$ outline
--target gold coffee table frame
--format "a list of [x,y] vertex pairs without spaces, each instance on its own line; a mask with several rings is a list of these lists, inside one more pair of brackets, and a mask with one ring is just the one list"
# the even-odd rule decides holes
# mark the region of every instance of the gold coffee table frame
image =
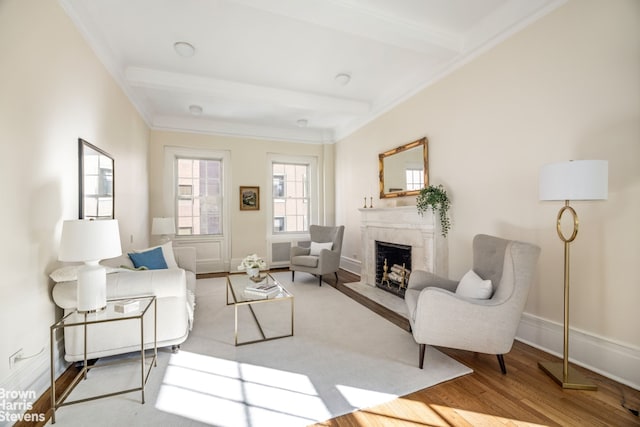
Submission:
[[[267,298],[258,296],[251,297],[244,294],[244,290],[247,286],[257,284],[250,280],[246,274],[236,273],[227,276],[226,299],[226,305],[234,305],[234,344],[238,346],[289,337],[294,335],[294,296],[286,289],[274,278],[267,272],[266,279],[268,283],[274,283],[278,285],[279,289],[278,293]],[[290,300],[291,313],[290,322],[291,326],[289,334],[267,337],[253,308],[253,305],[260,304],[286,301]],[[247,306],[257,326],[262,338],[243,342],[238,342],[238,309],[242,306]],[[229,295],[233,300],[230,301]]]
[[[141,391],[141,403],[145,404],[145,386],[152,368],[157,365],[157,301],[155,296],[138,297],[107,300],[107,307],[99,312],[81,313],[76,310],[68,314],[50,327],[51,398],[52,424],[55,424],[55,409],[65,406],[137,391]],[[140,357],[130,360],[115,361],[98,365],[89,366],[87,362],[87,330],[90,325],[127,320],[139,320],[140,334]],[[90,369],[140,361],[141,370],[140,387],[127,389],[66,402],[65,400],[82,378],[87,380],[87,374]],[[70,385],[60,397],[56,398],[54,362],[54,344],[56,330],[80,325],[83,329],[84,353],[83,367],[73,380]],[[153,305],[153,356],[145,356],[144,333],[144,317]],[[127,300],[140,301],[140,308],[130,313],[115,313],[115,305],[119,302]],[[151,359],[147,370],[146,365],[147,357]]]

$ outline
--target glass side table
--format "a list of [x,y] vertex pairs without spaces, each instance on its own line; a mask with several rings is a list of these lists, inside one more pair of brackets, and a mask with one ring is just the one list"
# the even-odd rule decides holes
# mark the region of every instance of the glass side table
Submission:
[[[143,297],[115,299],[107,301],[107,307],[102,311],[90,313],[81,313],[76,310],[69,313],[50,327],[50,355],[52,424],[55,424],[55,412],[57,408],[73,404],[137,391],[141,391],[141,403],[145,404],[145,386],[152,368],[157,365],[157,302],[155,296],[145,296]],[[139,324],[140,336],[140,357],[125,361],[119,361],[89,366],[87,362],[87,329],[93,325],[109,322],[117,322],[120,321],[128,321]],[[87,379],[87,374],[90,369],[106,367],[117,364],[139,362],[141,370],[140,383],[139,387],[102,394],[72,401],[65,401],[68,396],[81,379]],[[84,362],[82,369],[72,381],[70,385],[63,394],[56,399],[54,363],[54,338],[56,330],[79,326],[83,328]],[[146,366],[144,318],[149,312],[153,305],[153,345],[148,368]],[[135,310],[125,313],[116,312],[116,305],[125,301],[137,301],[139,305]]]

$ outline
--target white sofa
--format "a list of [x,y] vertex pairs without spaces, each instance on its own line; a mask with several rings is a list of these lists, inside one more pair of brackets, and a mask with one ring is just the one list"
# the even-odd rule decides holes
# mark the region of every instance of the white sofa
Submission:
[[[157,299],[157,347],[177,346],[186,340],[192,325],[195,304],[196,262],[195,248],[185,247],[174,247],[173,252],[175,259],[175,264],[167,269],[134,271],[119,267],[125,266],[130,268],[134,266],[126,254],[119,257],[101,262],[116,272],[107,274],[107,299],[150,295],[155,295]],[[103,323],[90,326],[87,337],[87,360],[135,351],[140,349],[140,334],[138,325],[132,320],[127,321]],[[83,330],[79,327],[68,327],[64,329],[65,349],[65,359],[71,362],[84,360]],[[63,309],[65,314],[76,308],[76,295],[77,281],[64,281],[55,283],[52,294],[54,302]],[[153,344],[153,311],[145,315],[145,346],[149,349]]]

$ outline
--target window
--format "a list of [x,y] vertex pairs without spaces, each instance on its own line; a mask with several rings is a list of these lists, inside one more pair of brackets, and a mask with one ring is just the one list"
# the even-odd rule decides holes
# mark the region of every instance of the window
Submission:
[[218,159],[201,159],[176,157],[177,184],[176,194],[177,230],[177,235],[222,235],[222,161]]
[[273,203],[273,233],[283,233],[304,232],[308,231],[310,218],[310,165],[302,163],[290,163],[273,161],[272,166],[273,192],[272,191]]
[[285,222],[285,218],[283,217],[274,217],[274,223],[273,228],[274,226],[274,232],[280,232],[284,231]]
[[419,190],[423,188],[424,184],[424,173],[423,169],[411,169],[407,168],[406,171],[406,187],[408,191],[413,190]]
[[284,198],[285,196],[284,186],[285,184],[285,179],[284,175],[275,175],[274,173],[273,180],[273,192],[274,198]]

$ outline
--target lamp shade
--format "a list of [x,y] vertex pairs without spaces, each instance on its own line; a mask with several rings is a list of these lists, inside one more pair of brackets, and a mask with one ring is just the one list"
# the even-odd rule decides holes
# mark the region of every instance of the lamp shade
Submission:
[[97,261],[118,256],[122,253],[120,240],[119,229],[117,220],[69,220],[63,222],[62,234],[58,259],[61,261],[78,262]]
[[539,200],[606,200],[608,196],[608,162],[604,160],[575,160],[544,165],[540,170],[539,183]]
[[164,235],[175,234],[175,227],[174,218],[170,217],[165,217],[161,218],[158,217],[154,218],[153,217],[151,235]]

